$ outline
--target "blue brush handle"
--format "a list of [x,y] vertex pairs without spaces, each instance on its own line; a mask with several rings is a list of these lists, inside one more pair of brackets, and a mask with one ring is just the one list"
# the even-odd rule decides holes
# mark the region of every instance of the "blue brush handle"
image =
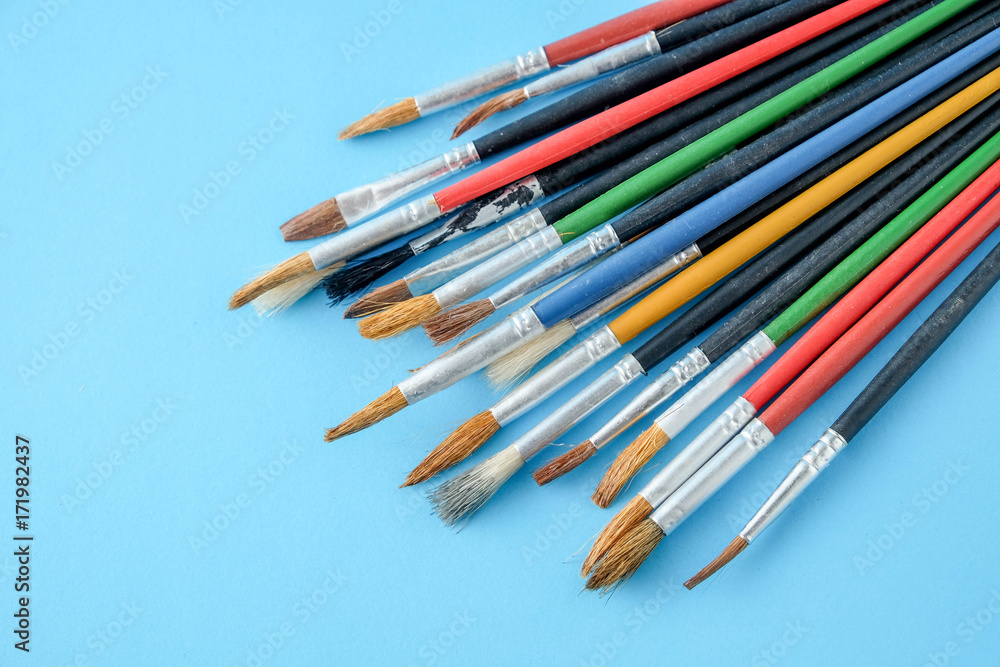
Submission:
[[638,276],[651,270],[667,257],[694,242],[703,235],[872,130],[1000,49],[1000,28],[988,34],[843,119],[625,248],[535,304],[532,308],[545,327],[550,327],[607,296]]

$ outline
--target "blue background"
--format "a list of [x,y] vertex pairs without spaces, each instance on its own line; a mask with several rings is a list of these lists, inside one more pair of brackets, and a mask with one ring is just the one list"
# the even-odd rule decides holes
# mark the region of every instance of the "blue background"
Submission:
[[[853,372],[659,548],[630,584],[608,599],[580,593],[579,553],[611,516],[588,499],[613,450],[551,487],[537,488],[524,469],[458,535],[440,526],[419,489],[396,489],[407,472],[455,426],[496,399],[478,376],[357,436],[326,446],[322,432],[437,354],[419,332],[383,344],[366,341],[315,293],[282,316],[262,320],[250,311],[226,312],[228,295],[259,269],[309,246],[284,244],[277,225],[324,198],[445,150],[456,111],[353,142],[336,142],[336,130],[375,107],[608,18],[636,3],[575,0],[509,0],[501,4],[367,0],[351,3],[231,1],[61,3],[35,0],[4,3],[0,51],[2,183],[0,253],[3,288],[0,506],[4,507],[0,568],[1,664],[88,665],[183,664],[735,664],[997,664],[1000,618],[984,608],[1000,609],[1000,563],[996,548],[997,392],[1000,388],[1000,291],[994,292],[791,511],[724,573],[690,593],[679,586],[724,546],[780,478],[986,249],[976,254]],[[13,649],[13,458],[16,433],[31,440],[32,636],[30,657]],[[506,429],[473,460],[496,452],[538,419],[541,409]],[[566,437],[576,443],[623,404],[623,396]],[[100,142],[78,161],[67,153],[99,129]],[[651,477],[659,459],[612,508],[614,512]],[[258,149],[246,142],[269,126],[280,130]],[[197,215],[183,215],[200,191],[208,196]],[[713,415],[707,414],[676,443],[685,444]]]

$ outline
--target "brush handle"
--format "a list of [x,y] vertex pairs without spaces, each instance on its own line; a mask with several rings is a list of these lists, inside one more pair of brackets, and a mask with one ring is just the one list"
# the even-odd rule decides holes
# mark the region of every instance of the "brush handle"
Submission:
[[604,74],[627,66],[659,54],[660,46],[654,32],[650,32],[609,48],[533,81],[523,86],[523,91],[529,99],[553,92],[594,79]]
[[550,65],[544,48],[540,47],[480,69],[470,74],[442,85],[413,97],[422,117],[454,106],[466,100],[474,98],[514,82],[548,70]]

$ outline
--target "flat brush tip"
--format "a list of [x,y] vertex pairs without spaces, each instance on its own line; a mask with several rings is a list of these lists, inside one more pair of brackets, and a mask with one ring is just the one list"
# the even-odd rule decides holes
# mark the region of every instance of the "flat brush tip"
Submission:
[[588,440],[576,446],[571,450],[555,458],[547,464],[534,472],[533,477],[537,484],[541,486],[549,483],[571,471],[593,456],[597,451],[596,447]]
[[480,124],[497,113],[514,108],[526,101],[528,97],[522,88],[499,95],[482,104],[459,122],[450,138],[453,140],[470,129]]
[[250,281],[235,292],[229,300],[229,309],[232,310],[242,307],[264,293],[302,275],[316,271],[308,252],[303,252],[281,263]]
[[600,590],[604,593],[611,592],[618,586],[629,580],[665,536],[663,530],[652,519],[647,519],[631,529],[613,545],[605,556],[596,566],[586,581],[585,587],[589,590]]
[[410,97],[373,112],[349,125],[339,133],[338,139],[343,140],[412,122],[420,117],[419,109],[414,98]]
[[741,536],[737,536],[723,551],[722,553],[690,579],[683,584],[689,591],[704,581],[730,562],[748,546],[748,541]]
[[404,396],[398,387],[394,387],[387,392],[334,428],[327,430],[324,437],[325,442],[331,442],[345,436],[365,429],[393,415],[405,408],[408,404]]
[[484,411],[472,417],[456,429],[441,443],[410,473],[402,486],[408,486],[426,481],[440,472],[455,465],[469,456],[484,444],[500,429],[500,425],[491,411]]
[[380,340],[400,334],[419,325],[441,311],[440,307],[433,294],[429,294],[416,297],[395,305],[388,309],[374,314],[362,320],[358,324],[359,333],[365,338],[372,340]]
[[339,232],[348,227],[335,198],[331,198],[297,215],[280,226],[280,230],[285,241],[297,241],[311,239]]
[[581,575],[586,577],[614,544],[627,532],[647,518],[654,508],[642,495],[638,494],[618,512],[599,534],[584,560],[581,570]]
[[426,321],[423,325],[424,330],[435,345],[440,345],[448,342],[464,333],[480,322],[484,320],[495,312],[495,308],[489,299],[481,299],[440,313]]
[[347,308],[344,314],[344,319],[355,319],[367,316],[391,307],[397,303],[404,301],[413,297],[408,285],[404,279],[400,279],[375,289],[360,298]]

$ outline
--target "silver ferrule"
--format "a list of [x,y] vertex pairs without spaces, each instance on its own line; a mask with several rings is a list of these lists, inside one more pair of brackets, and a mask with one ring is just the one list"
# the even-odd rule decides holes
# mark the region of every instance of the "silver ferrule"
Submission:
[[407,377],[397,385],[409,406],[450,386],[459,380],[477,371],[521,345],[543,334],[546,329],[531,308],[523,308],[490,328],[469,339],[463,344],[456,346]]
[[742,397],[740,397],[671,460],[666,464],[640,493],[653,507],[658,506],[683,484],[746,426],[754,417],[755,411],[752,405]]
[[550,225],[521,241],[512,247],[471,268],[456,278],[432,291],[439,305],[444,309],[457,305],[541,258],[562,246],[558,231]]
[[335,263],[354,258],[397,238],[417,230],[438,219],[443,215],[433,197],[415,201],[380,216],[362,225],[348,229],[311,248],[308,252],[316,270],[321,270]]
[[[413,97],[422,116],[452,107],[466,100],[474,98],[514,82],[548,70],[550,67],[543,47],[539,47],[530,51],[479,70]],[[462,54],[453,51],[448,58],[456,62],[462,58]]]
[[823,435],[806,453],[797,463],[741,531],[740,536],[749,543],[767,528],[811,483],[829,464],[847,444],[846,440],[835,431],[829,428]]
[[729,480],[774,439],[774,435],[759,419],[753,419],[743,430],[685,482],[652,513],[650,518],[658,524],[665,534],[669,534]]
[[525,461],[535,454],[592,412],[642,374],[642,368],[634,358],[629,355],[565,403],[561,405],[513,444]]
[[589,440],[598,450],[646,416],[691,380],[710,366],[710,361],[700,349],[696,347],[674,364],[645,388],[608,422],[601,427]]
[[672,274],[678,271],[702,256],[700,250],[696,244],[692,244],[686,248],[671,256],[652,270],[641,275],[591,306],[569,318],[575,329],[580,330],[616,308],[638,294]]
[[609,328],[605,327],[594,333],[523,382],[512,390],[491,408],[491,412],[500,425],[508,424],[545,400],[574,379],[622,346]]
[[412,295],[427,294],[463,273],[470,268],[477,265],[534,233],[545,228],[547,224],[539,209],[535,208],[499,228],[483,235],[458,249],[411,272],[404,279]]
[[617,250],[621,247],[621,243],[611,225],[605,225],[570,244],[550,258],[509,283],[490,296],[490,301],[498,309],[521,298],[578,268],[604,255]]
[[337,206],[346,223],[351,225],[365,219],[411,193],[423,188],[467,167],[478,163],[480,158],[473,143],[471,142],[449,150],[443,154],[365,185],[348,190],[336,196]]
[[629,65],[661,53],[654,31],[641,36],[606,49],[572,64],[561,68],[524,86],[524,91],[529,99],[594,79],[606,73]]
[[537,179],[532,175],[510,184],[504,189],[504,193],[485,203],[473,202],[441,226],[413,240],[409,244],[415,254],[419,254],[446,242],[491,225],[513,212],[530,204],[544,195]]
[[672,440],[688,425],[744,377],[774,350],[775,346],[763,332],[758,332],[678,401],[656,420],[656,425]]

